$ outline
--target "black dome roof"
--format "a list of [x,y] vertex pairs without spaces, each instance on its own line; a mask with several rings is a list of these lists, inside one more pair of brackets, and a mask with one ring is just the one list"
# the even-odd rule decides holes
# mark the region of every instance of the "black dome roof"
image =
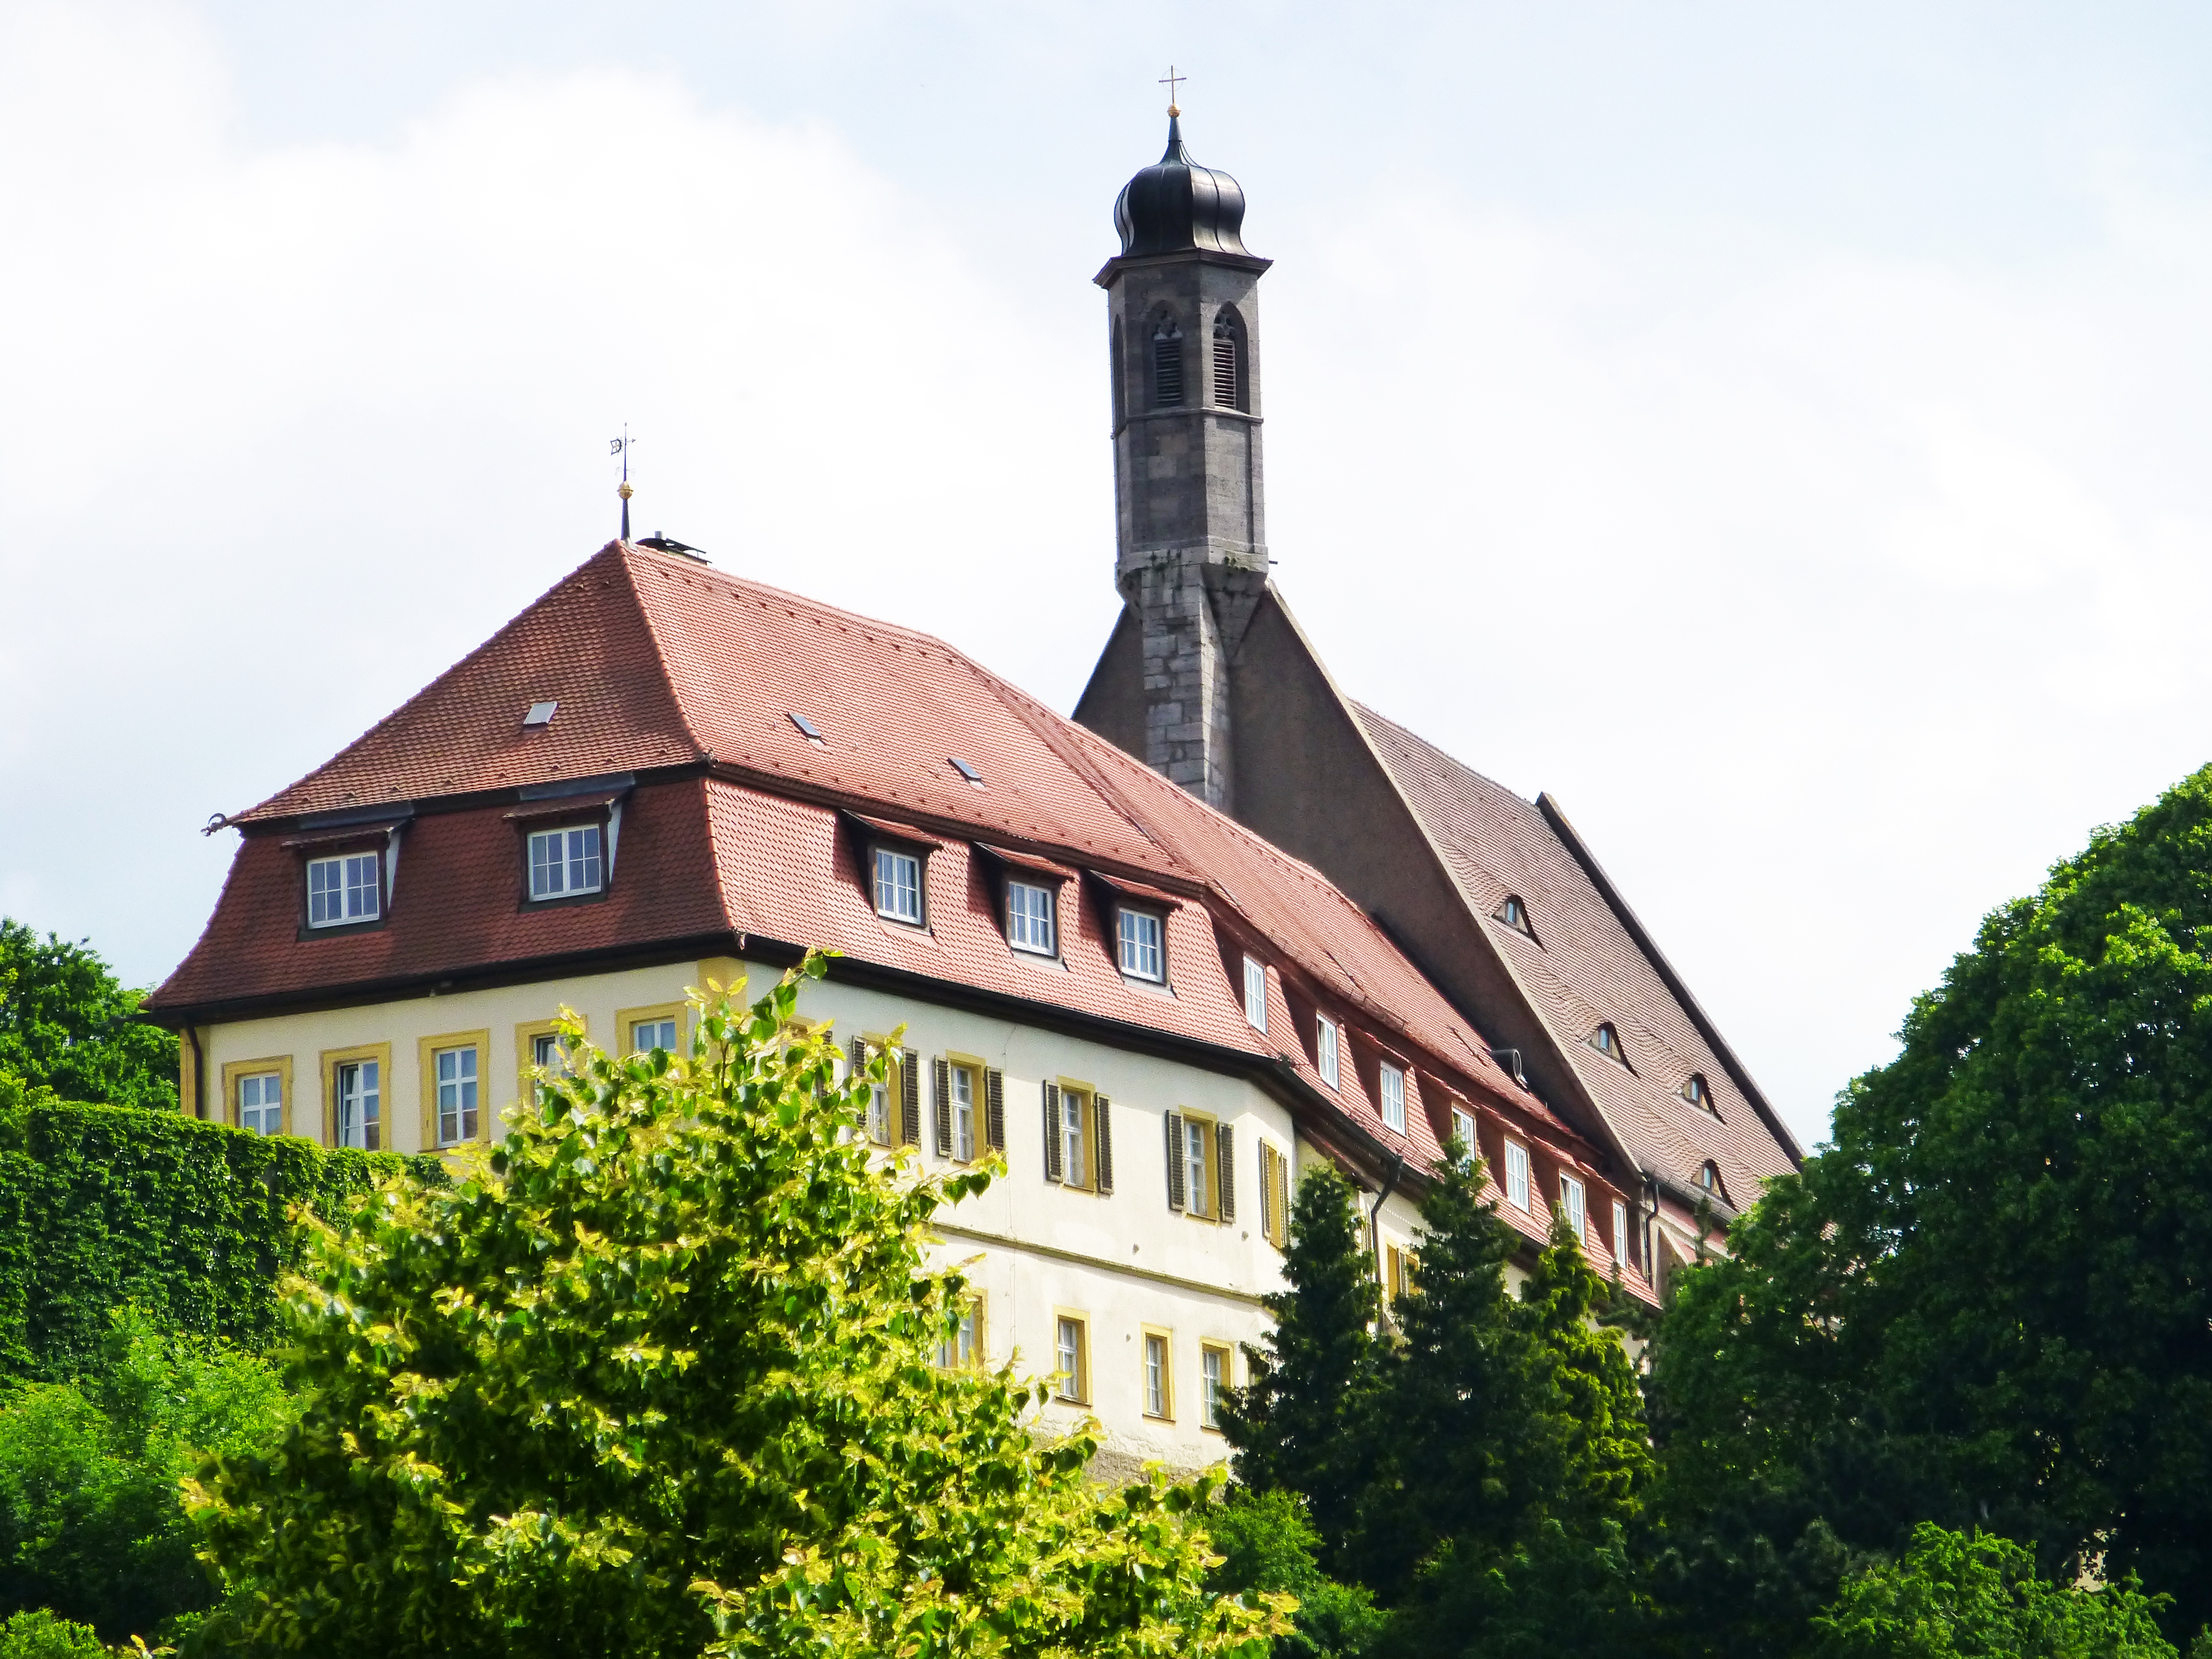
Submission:
[[1170,114],[1167,147],[1160,161],[1139,171],[1127,182],[1117,200],[1114,214],[1124,258],[1198,250],[1249,257],[1239,236],[1245,201],[1239,184],[1227,173],[1195,164],[1183,144],[1177,118]]

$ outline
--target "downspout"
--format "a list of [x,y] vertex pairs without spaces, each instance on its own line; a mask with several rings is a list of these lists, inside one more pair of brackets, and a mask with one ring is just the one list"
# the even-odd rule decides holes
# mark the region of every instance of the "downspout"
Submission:
[[188,1023],[183,1029],[191,1046],[193,1061],[192,1071],[192,1098],[190,1103],[194,1117],[204,1120],[204,1055],[195,1024]]
[[1379,1212],[1383,1204],[1392,1194],[1403,1173],[1405,1163],[1402,1154],[1393,1153],[1389,1162],[1386,1178],[1370,1210],[1370,1244],[1377,1270],[1377,1283],[1387,1287],[1387,1274],[1379,1230]]

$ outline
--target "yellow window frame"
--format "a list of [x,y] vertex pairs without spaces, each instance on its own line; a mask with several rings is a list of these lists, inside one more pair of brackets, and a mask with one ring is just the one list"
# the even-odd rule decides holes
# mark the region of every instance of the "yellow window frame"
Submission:
[[338,1146],[337,1070],[341,1064],[372,1060],[379,1065],[381,1150],[396,1151],[392,1131],[395,1121],[392,1045],[387,1042],[321,1051],[318,1058],[322,1089],[322,1145],[334,1149]]
[[948,1050],[943,1057],[946,1064],[948,1087],[952,1072],[963,1070],[970,1073],[971,1156],[963,1159],[959,1156],[957,1117],[952,1117],[953,1105],[949,1098],[945,1109],[953,1125],[951,1144],[953,1162],[969,1164],[981,1161],[989,1152],[988,1063],[980,1056]]
[[[1202,1125],[1206,1132],[1202,1139],[1206,1174],[1205,1207],[1202,1212],[1195,1207],[1186,1176],[1185,1216],[1212,1224],[1219,1225],[1219,1120],[1212,1114],[1179,1106],[1178,1112],[1182,1120],[1186,1137],[1191,1124]],[[1184,1161],[1187,1170],[1186,1146],[1177,1146],[1177,1159]]]
[[650,1051],[635,1048],[632,1032],[636,1023],[675,1021],[678,1048],[669,1051],[672,1059],[688,1058],[690,1010],[689,1003],[680,1000],[662,1003],[617,1010],[614,1036],[617,1054],[623,1058]]
[[[526,1092],[526,1085],[537,1064],[534,1056],[535,1040],[540,1036],[556,1034],[560,1022],[553,1018],[518,1024],[514,1029],[516,1060],[517,1097],[520,1097]],[[588,1037],[588,1024],[585,1022],[585,1028]]]
[[294,1134],[294,1056],[288,1054],[243,1061],[226,1062],[222,1066],[222,1087],[223,1097],[223,1122],[233,1127],[243,1128],[238,1085],[244,1079],[276,1073],[280,1078],[280,1134]]
[[[1202,1393],[1206,1388],[1204,1358],[1210,1353],[1220,1356],[1220,1390],[1224,1395],[1235,1388],[1235,1346],[1231,1342],[1213,1339],[1201,1339],[1200,1345],[1200,1365],[1198,1376],[1198,1384]],[[1200,1400],[1200,1425],[1202,1431],[1218,1434],[1223,1431],[1218,1419],[1212,1423],[1206,1422],[1208,1401]]]
[[[905,1049],[902,1042],[888,1034],[864,1032],[860,1035],[872,1060],[878,1054],[884,1057],[884,1085],[886,1091],[884,1139],[876,1139],[865,1117],[863,1129],[869,1144],[889,1150],[901,1147],[905,1085]],[[851,1057],[848,1049],[843,1057],[849,1067]]]
[[[963,1310],[972,1313],[974,1321],[971,1354],[966,1368],[979,1370],[988,1370],[988,1339],[987,1293],[980,1287],[968,1291],[961,1300]],[[948,1346],[953,1351],[949,1363],[940,1358],[939,1369],[963,1369],[957,1353],[957,1329],[940,1343],[940,1356]]]
[[1090,1315],[1078,1310],[1056,1307],[1053,1310],[1053,1340],[1047,1350],[1054,1354],[1054,1375],[1059,1375],[1059,1326],[1063,1321],[1073,1322],[1078,1331],[1076,1371],[1055,1389],[1054,1397],[1059,1403],[1087,1406],[1091,1403],[1091,1380],[1092,1352]]
[[[1142,1414],[1153,1420],[1173,1423],[1176,1419],[1174,1371],[1174,1340],[1172,1328],[1146,1324],[1139,1327],[1139,1382]],[[1149,1367],[1152,1343],[1158,1341],[1161,1357],[1161,1410],[1153,1412],[1149,1397],[1149,1380],[1146,1373]]]
[[[487,1028],[474,1030],[423,1036],[418,1039],[420,1145],[423,1151],[442,1151],[470,1144],[489,1145],[495,1107],[489,1068],[490,1032]],[[478,1091],[477,1133],[472,1141],[443,1142],[439,1135],[435,1062],[438,1053],[471,1048],[475,1048]]]

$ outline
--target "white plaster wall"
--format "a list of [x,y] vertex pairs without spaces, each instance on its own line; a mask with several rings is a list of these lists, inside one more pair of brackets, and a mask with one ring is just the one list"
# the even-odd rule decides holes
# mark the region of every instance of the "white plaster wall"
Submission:
[[[1052,1406],[1044,1414],[1048,1428],[1095,1413],[1119,1459],[1161,1458],[1184,1468],[1220,1462],[1227,1448],[1200,1422],[1200,1342],[1231,1345],[1233,1383],[1247,1381],[1240,1348],[1267,1327],[1258,1297],[1280,1287],[1279,1255],[1260,1233],[1257,1149],[1262,1137],[1287,1155],[1296,1146],[1287,1110],[1250,1083],[999,1018],[920,1004],[836,981],[812,981],[801,988],[799,1013],[832,1023],[841,1042],[857,1034],[886,1035],[904,1024],[903,1043],[927,1061],[949,1051],[976,1056],[1005,1073],[1008,1176],[945,1215],[940,1262],[973,1261],[969,1276],[985,1294],[985,1340],[991,1364],[1014,1359],[1026,1376],[1052,1368],[1056,1310],[1079,1311],[1090,1319],[1091,1398],[1085,1407]],[[380,1042],[392,1045],[386,1118],[392,1149],[420,1149],[419,1037],[483,1028],[490,1031],[484,1103],[496,1133],[497,1109],[518,1096],[516,1026],[548,1019],[564,1003],[584,1014],[593,1042],[612,1043],[617,1011],[679,1000],[708,973],[726,977],[731,963],[684,963],[243,1022],[213,1028],[205,1036],[210,1115],[222,1111],[220,1070],[226,1062],[292,1055],[295,1127],[319,1139],[325,1118],[319,1057],[323,1051]],[[1056,1186],[1043,1179],[1042,1082],[1064,1077],[1088,1083],[1111,1102],[1115,1190],[1107,1196]],[[1224,1224],[1169,1209],[1163,1116],[1179,1107],[1204,1112],[1235,1127],[1236,1218]],[[1170,1419],[1151,1419],[1142,1410],[1143,1326],[1170,1333],[1174,1404]],[[1382,1213],[1384,1236],[1408,1243],[1417,1235],[1417,1212],[1403,1195],[1393,1195]],[[934,1174],[947,1165],[934,1154],[927,1069],[920,1168]],[[777,970],[756,964],[746,968],[755,995],[774,983]],[[1300,1166],[1318,1154],[1296,1146]]]

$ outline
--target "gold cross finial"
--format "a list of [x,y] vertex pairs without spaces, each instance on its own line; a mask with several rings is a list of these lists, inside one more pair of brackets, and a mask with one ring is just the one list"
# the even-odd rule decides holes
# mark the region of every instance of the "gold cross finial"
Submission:
[[1169,75],[1162,78],[1159,83],[1170,85],[1170,100],[1167,112],[1171,118],[1178,117],[1180,112],[1176,100],[1176,86],[1179,82],[1189,78],[1178,76],[1171,64]]

